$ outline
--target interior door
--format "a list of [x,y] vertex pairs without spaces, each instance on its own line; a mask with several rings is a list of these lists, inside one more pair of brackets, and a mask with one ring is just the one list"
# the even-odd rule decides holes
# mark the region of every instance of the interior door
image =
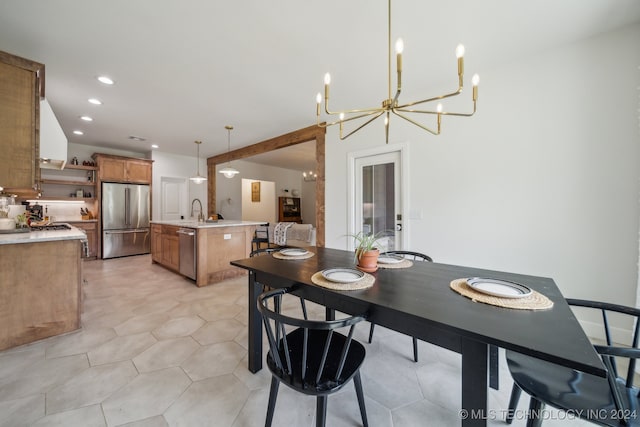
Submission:
[[177,220],[184,219],[185,215],[188,215],[188,196],[187,181],[183,178],[161,177],[160,218],[162,220]]
[[403,248],[404,232],[403,227],[402,184],[402,164],[400,151],[393,151],[384,153],[356,156],[354,160],[354,196],[352,202],[354,217],[350,234],[354,234],[361,231],[367,234],[380,234],[384,235],[378,246],[381,251]]

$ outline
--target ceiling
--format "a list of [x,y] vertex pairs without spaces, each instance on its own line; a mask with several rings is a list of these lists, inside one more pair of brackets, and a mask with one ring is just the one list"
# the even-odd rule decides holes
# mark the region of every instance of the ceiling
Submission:
[[[315,124],[315,94],[322,89],[323,73],[332,71],[332,105],[339,109],[378,106],[387,96],[387,3],[383,0],[280,0],[273,2],[258,0],[231,1],[191,0],[173,2],[115,0],[110,2],[66,0],[3,0],[0,4],[0,49],[46,64],[46,95],[70,142],[146,153],[154,143],[160,151],[195,156],[194,140],[202,140],[201,156],[208,157],[227,151],[227,132],[223,126],[232,124],[231,150]],[[397,0],[392,5],[392,40],[401,36],[405,43],[403,85],[403,98],[417,92],[421,98],[446,91],[456,84],[455,46],[462,41],[466,47],[465,65],[467,82],[474,72],[487,72],[503,63],[515,61],[531,52],[566,43],[640,21],[640,0],[545,0],[524,2],[509,0],[455,0],[451,1]],[[299,170],[307,169],[279,151],[274,160]],[[105,73],[117,82],[107,87],[95,79]],[[309,151],[292,149],[294,158],[303,158]],[[90,124],[79,120],[79,116],[87,114],[95,119]],[[104,103],[97,107],[86,101],[94,96]],[[145,141],[131,141],[130,136],[144,137]],[[77,129],[85,131],[81,137],[72,133]]]

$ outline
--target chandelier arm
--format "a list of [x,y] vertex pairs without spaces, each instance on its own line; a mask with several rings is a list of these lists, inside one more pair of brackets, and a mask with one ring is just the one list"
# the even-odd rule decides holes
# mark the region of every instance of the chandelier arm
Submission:
[[444,115],[466,117],[470,117],[474,115],[477,109],[476,106],[476,101],[473,104],[473,111],[470,113],[447,112],[443,111],[442,112],[432,111],[418,110],[401,108],[397,108],[392,111],[396,112],[411,113],[427,114],[431,114],[438,115],[436,114]]
[[431,102],[448,98],[456,96],[462,93],[462,86],[460,86],[457,91],[446,94],[418,101],[416,101],[397,106],[396,108],[399,109],[404,109],[404,108],[425,103]]
[[392,110],[392,112],[397,116],[419,127],[424,130],[429,132],[434,135],[439,135],[440,133],[440,129],[437,130],[439,131],[435,131],[427,127],[404,115],[399,113],[396,109]]
[[384,110],[380,108],[379,107],[378,109],[356,116],[345,118],[342,120],[335,120],[337,121],[327,123],[327,122],[320,123],[318,119],[317,127],[318,126],[324,128],[331,126],[349,121],[356,120],[365,117],[371,116],[371,115],[384,112]]
[[380,111],[380,107],[374,107],[362,109],[357,109],[347,110],[337,111],[333,112],[328,109],[328,100],[325,100],[325,113],[328,115],[350,114],[361,113],[375,113],[379,111]]
[[347,138],[355,133],[367,125],[375,120],[379,117],[384,113],[384,109],[383,111],[381,111],[372,118],[368,120],[354,130],[349,133],[345,136],[342,135],[342,127],[341,125],[340,134],[340,140],[343,140]]

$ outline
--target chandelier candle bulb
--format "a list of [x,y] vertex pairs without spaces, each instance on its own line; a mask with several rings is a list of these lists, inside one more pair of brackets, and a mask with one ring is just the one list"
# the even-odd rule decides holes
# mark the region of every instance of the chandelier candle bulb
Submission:
[[329,73],[326,73],[324,77],[325,98],[326,99],[330,98],[329,97],[329,86],[331,81],[331,77]]
[[400,37],[396,42],[395,46],[397,61],[397,67],[398,79],[402,69],[402,56],[404,45],[403,46],[403,41]]
[[479,75],[474,73],[474,75],[472,78],[473,90],[473,94],[472,98],[474,102],[477,101],[478,95],[478,94]]

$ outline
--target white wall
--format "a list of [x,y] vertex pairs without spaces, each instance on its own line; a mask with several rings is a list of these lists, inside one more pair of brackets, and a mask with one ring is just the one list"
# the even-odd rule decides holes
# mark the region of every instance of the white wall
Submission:
[[[162,177],[177,178],[186,178],[188,181],[188,206],[182,207],[183,212],[181,212],[185,219],[190,219],[191,205],[194,199],[197,198],[201,201],[205,215],[208,211],[207,200],[207,183],[195,184],[187,178],[195,175],[197,170],[196,156],[185,156],[153,151],[150,156],[154,160],[153,167],[153,174],[152,183],[153,187],[152,208],[152,216],[154,220],[160,220],[161,208],[161,199],[160,195]],[[205,173],[206,169],[206,159],[200,158],[200,169],[201,175]]]
[[[477,115],[471,118],[444,117],[442,136],[435,137],[394,117],[391,122],[390,143],[408,143],[410,151],[409,219],[412,237],[411,249],[431,254],[435,261],[552,277],[566,296],[602,300],[633,305],[636,297],[640,179],[640,150],[638,126],[638,99],[640,52],[636,45],[640,37],[640,24],[568,45],[481,71],[481,82]],[[347,153],[385,144],[382,121],[365,128],[344,142],[338,143],[337,129],[328,128],[326,150],[326,243],[327,247],[346,248],[347,195],[345,190]],[[414,94],[407,87],[401,98],[407,101],[432,94]]]
[[[216,179],[216,192],[218,213],[219,211],[225,219],[242,219],[242,179],[270,181],[275,183],[275,197],[288,195],[290,196],[293,189],[301,190],[302,173],[298,171],[263,165],[241,160],[232,161],[232,166],[241,172],[230,180],[219,174]],[[222,168],[228,165],[226,163],[222,165],[217,165],[217,171]],[[276,201],[274,214],[277,219],[277,199]],[[288,192],[284,192],[285,188]]]
[[[276,187],[274,182],[268,181],[260,181],[249,179],[242,179],[242,221],[263,221],[271,223],[277,222],[277,210]],[[252,201],[252,189],[251,187],[253,182],[260,182],[260,201]]]
[[316,225],[316,181],[307,181],[301,180],[301,214],[303,223],[310,224],[315,227]]

